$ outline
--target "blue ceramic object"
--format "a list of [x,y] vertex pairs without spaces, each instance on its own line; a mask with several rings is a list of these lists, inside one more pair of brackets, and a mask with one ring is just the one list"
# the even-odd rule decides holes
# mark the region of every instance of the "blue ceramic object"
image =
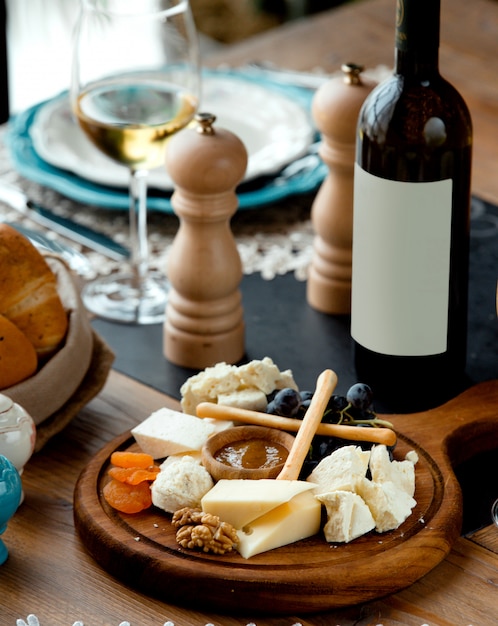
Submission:
[[[0,535],[5,532],[8,522],[17,510],[21,500],[22,489],[21,480],[18,472],[14,465],[4,456],[0,454]],[[4,563],[8,556],[8,551],[3,541],[0,538],[0,566]]]

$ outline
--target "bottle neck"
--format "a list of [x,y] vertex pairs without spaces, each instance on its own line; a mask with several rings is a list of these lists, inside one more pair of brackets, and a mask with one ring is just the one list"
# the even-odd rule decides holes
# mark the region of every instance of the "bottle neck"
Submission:
[[396,73],[406,76],[430,76],[438,73],[438,66],[440,27],[440,0],[397,0],[396,29],[395,63]]

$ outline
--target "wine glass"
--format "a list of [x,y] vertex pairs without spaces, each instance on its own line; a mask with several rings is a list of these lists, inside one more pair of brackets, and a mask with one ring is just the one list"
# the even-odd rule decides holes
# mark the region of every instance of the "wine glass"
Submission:
[[147,232],[147,174],[149,169],[163,165],[167,139],[191,122],[197,109],[200,95],[200,63],[197,35],[188,0],[81,0],[81,11],[75,32],[72,76],[70,93],[72,109],[81,128],[100,151],[130,171],[130,202],[129,213],[131,250],[130,269],[95,279],[83,288],[82,297],[87,308],[97,316],[126,323],[148,324],[163,321],[167,298],[168,284],[165,274],[149,271]]

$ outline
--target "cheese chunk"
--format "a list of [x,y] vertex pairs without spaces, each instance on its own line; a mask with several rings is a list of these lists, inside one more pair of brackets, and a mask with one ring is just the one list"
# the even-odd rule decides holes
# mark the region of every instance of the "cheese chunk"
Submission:
[[375,527],[376,531],[381,533],[398,528],[402,522],[406,520],[417,503],[410,495],[391,482],[381,483],[376,483],[365,478],[357,483],[357,493],[361,496],[368,506],[375,521]]
[[160,469],[163,469],[169,465],[178,462],[187,457],[199,464],[202,464],[202,452],[197,450],[193,451],[183,452],[169,456],[160,464]]
[[413,496],[415,492],[415,474],[414,463],[409,460],[400,461],[390,460],[389,454],[385,445],[374,446],[371,451],[369,465],[373,482],[382,483],[392,482],[400,489],[406,492],[408,495]]
[[375,528],[375,522],[369,508],[360,496],[349,491],[336,491],[317,495],[317,499],[325,505],[327,513],[327,521],[324,527],[324,533],[325,537],[328,542],[349,542],[367,533]]
[[364,451],[358,446],[351,445],[341,447],[325,458],[324,457],[306,480],[316,485],[315,494],[326,493],[338,490],[355,492],[357,481],[365,477],[367,472],[370,455],[370,451]]
[[224,362],[220,362],[213,366],[209,367],[187,379],[180,389],[181,395],[181,406],[183,411],[188,414],[195,415],[196,406],[200,403],[205,401],[210,402],[216,402],[218,394],[232,392],[239,388],[240,384],[240,379],[237,373],[237,367]]
[[181,401],[182,410],[186,413],[195,415],[197,405],[202,402],[218,402],[222,404],[255,410],[266,410],[266,395],[277,389],[288,387],[298,390],[290,369],[282,373],[268,356],[261,360],[254,360],[240,367],[221,362],[198,373],[186,380],[180,390],[182,396]]
[[273,509],[264,515],[256,519],[236,532],[240,541],[235,547],[242,557],[247,559],[257,554],[290,544],[316,534],[320,531],[321,515],[321,505],[309,491],[298,494],[288,501]]
[[184,507],[198,508],[202,497],[206,493],[213,487],[213,481],[207,470],[194,459],[185,455],[180,461],[163,466],[151,486],[152,501],[155,506],[167,512],[172,513]]
[[159,459],[184,452],[200,450],[210,435],[217,431],[213,423],[202,419],[166,408],[162,408],[155,412],[148,418],[131,430],[133,436],[143,451],[155,459]]
[[221,405],[250,410],[264,412],[266,411],[267,403],[267,395],[260,390],[255,388],[246,388],[227,393],[218,394],[217,403]]
[[302,481],[266,479],[255,480],[245,479],[238,479],[228,480],[222,479],[202,498],[201,505],[204,512],[219,516],[222,521],[229,523],[237,529],[242,528],[258,518],[301,493],[313,490],[313,484]]
[[297,390],[298,388],[293,378],[291,370],[280,372],[279,368],[275,365],[271,358],[266,357],[261,360],[254,360],[238,368],[238,374],[242,382],[245,386],[252,387],[259,389],[266,394],[270,394],[273,390],[289,387]]

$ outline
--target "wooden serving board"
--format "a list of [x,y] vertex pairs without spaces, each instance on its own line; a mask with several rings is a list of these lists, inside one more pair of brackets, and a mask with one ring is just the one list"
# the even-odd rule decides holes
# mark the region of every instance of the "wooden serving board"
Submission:
[[121,514],[108,506],[102,496],[111,452],[137,447],[128,431],[105,446],[83,471],[76,485],[74,503],[75,524],[85,546],[93,557],[105,570],[133,587],[172,603],[194,605],[223,612],[260,612],[268,614],[285,614],[322,611],[368,601],[400,590],[414,583],[444,559],[460,532],[462,515],[461,491],[452,468],[475,455],[498,447],[498,380],[477,385],[441,407],[417,414],[386,416],[394,425],[399,437],[394,458],[401,459],[412,449],[418,453],[419,461],[416,467],[416,507],[409,518],[396,530],[382,534],[372,532],[348,544],[328,544],[322,534],[245,560],[236,553],[218,556],[182,549],[175,540],[175,530],[170,523],[170,516],[154,508],[136,515]]

